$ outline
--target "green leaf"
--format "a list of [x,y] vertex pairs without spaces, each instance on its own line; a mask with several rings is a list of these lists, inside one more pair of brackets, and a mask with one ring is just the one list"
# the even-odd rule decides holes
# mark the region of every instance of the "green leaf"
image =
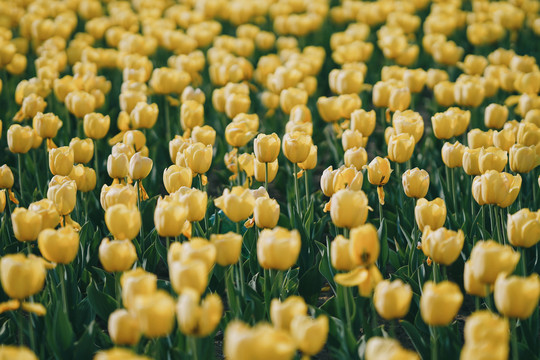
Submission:
[[96,313],[103,321],[107,321],[109,316],[117,307],[117,301],[109,295],[98,290],[96,283],[93,281],[87,286],[87,295],[89,300],[92,307]]
[[400,320],[401,325],[410,338],[417,352],[421,355],[422,359],[426,359],[430,357],[428,357],[428,347],[420,334],[414,325],[409,322],[405,320]]

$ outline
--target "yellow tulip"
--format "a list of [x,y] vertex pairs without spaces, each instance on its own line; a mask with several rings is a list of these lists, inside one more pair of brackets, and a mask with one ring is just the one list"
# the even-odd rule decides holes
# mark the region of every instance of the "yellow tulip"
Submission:
[[202,104],[194,100],[188,100],[183,102],[180,109],[180,120],[182,128],[185,132],[188,129],[192,129],[196,126],[202,126],[204,123],[204,108]]
[[279,218],[280,212],[280,208],[278,202],[274,199],[262,197],[256,199],[254,207],[254,212],[253,217],[258,228],[273,228],[277,225]]
[[150,358],[143,356],[137,354],[131,350],[124,348],[112,348],[108,350],[102,350],[97,352],[93,360],[115,360],[119,359],[134,360],[149,360]]
[[5,189],[10,189],[13,187],[14,183],[14,177],[10,167],[5,164],[0,167],[0,188]]
[[144,128],[149,129],[153,127],[157,121],[159,110],[157,104],[149,104],[145,102],[138,102],[133,109],[130,114],[130,118],[135,129]]
[[[436,283],[429,281],[424,284],[422,295],[420,299],[420,309],[422,318],[427,325],[434,326],[445,326],[451,323],[458,312],[463,301],[463,296],[457,284],[447,281]],[[444,312],[440,310],[444,308]]]
[[104,115],[97,113],[90,112],[84,116],[83,123],[84,132],[87,137],[96,140],[104,138],[109,130],[110,124],[110,119],[109,115],[104,116]]
[[471,251],[470,260],[472,273],[476,279],[486,284],[493,284],[500,273],[512,273],[520,259],[520,254],[516,252],[509,246],[505,245],[501,245],[491,239],[486,241],[478,241]]
[[[204,261],[196,259],[189,261],[169,261],[169,275],[173,289],[177,294],[181,294],[188,289],[192,289],[201,294],[204,292],[207,286],[208,279],[207,266]],[[169,252],[173,249],[172,245]],[[177,244],[176,242],[171,245]]]
[[540,241],[540,211],[532,212],[528,209],[524,208],[513,214],[512,215],[508,214],[507,227],[508,241],[514,246],[529,248],[533,246]]
[[522,179],[519,174],[515,176],[508,173],[500,173],[493,170],[488,170],[486,173],[480,176],[476,176],[473,181],[473,196],[479,204],[495,204],[503,208],[510,206],[516,199],[520,191]]
[[412,289],[408,284],[404,284],[400,279],[391,282],[388,280],[384,280],[378,283],[374,290],[373,302],[378,314],[383,318],[387,320],[402,318],[408,313],[412,296]]
[[486,148],[481,148],[478,160],[479,169],[481,173],[485,173],[489,170],[494,170],[498,172],[503,171],[508,161],[507,152],[497,148],[493,147]]
[[464,244],[464,234],[462,230],[455,231],[449,230],[443,227],[433,231],[430,229],[429,225],[425,225],[422,237],[422,250],[426,256],[429,256],[434,262],[445,265],[451,265],[459,256]]
[[260,134],[255,138],[254,143],[254,150],[255,156],[259,162],[264,163],[271,163],[276,160],[280,150],[281,141],[279,137],[274,133],[268,135]]
[[43,138],[54,138],[57,134],[62,125],[62,121],[56,115],[52,113],[48,113],[44,114],[39,111],[33,118],[33,127],[39,136]]
[[310,148],[310,151],[308,156],[306,160],[297,164],[300,169],[306,170],[310,170],[313,169],[317,166],[318,156],[318,148],[317,146],[312,144]]
[[213,149],[211,145],[205,145],[201,143],[195,143],[190,145],[185,149],[183,153],[186,160],[186,164],[194,173],[199,174],[204,174],[209,170],[212,163],[212,159]]
[[268,269],[286,270],[292,267],[296,263],[300,250],[301,244],[300,233],[296,230],[290,231],[280,227],[277,227],[272,230],[266,229],[262,230],[257,241],[257,256],[259,263],[263,268]]
[[298,296],[291,296],[284,300],[283,302],[278,299],[272,299],[270,307],[270,317],[275,328],[282,330],[289,331],[291,330],[291,323],[295,317],[299,316],[303,316],[307,315],[308,308],[303,298]]
[[[65,104],[68,110],[74,115],[78,118],[82,118],[91,113],[97,108],[96,103],[96,98],[91,94],[87,92],[83,91],[76,90],[68,93],[65,99]],[[85,130],[85,134],[91,138],[93,137],[87,135],[89,134]]]
[[373,132],[375,128],[376,120],[376,115],[374,110],[367,112],[362,109],[357,109],[351,113],[351,124],[350,126],[351,130],[358,130],[362,135],[366,137],[370,136]]
[[38,358],[31,350],[23,346],[19,347],[8,345],[4,345],[0,347],[0,358],[19,360],[37,360]]
[[484,147],[486,148],[493,145],[493,130],[483,131],[477,128],[469,131],[467,135],[468,142],[470,149],[476,149]]
[[145,147],[146,143],[146,137],[142,131],[138,130],[129,130],[124,133],[122,141],[125,145],[132,146],[136,152],[142,152],[142,149]]
[[187,220],[191,222],[197,221],[201,221],[204,217],[206,213],[208,196],[206,192],[196,189],[186,187],[182,187],[172,195],[177,198],[180,202],[185,204],[188,208]]
[[181,167],[174,164],[164,170],[163,177],[163,181],[165,188],[170,195],[175,192],[179,189],[184,186],[191,187],[193,178],[192,171],[189,167]]
[[403,173],[402,177],[402,181],[403,189],[405,193],[408,197],[412,197],[417,199],[425,197],[428,191],[429,187],[430,180],[429,175],[426,170],[421,170],[418,168],[413,168],[415,169],[410,169]]
[[282,143],[282,147],[283,153],[287,159],[293,163],[301,163],[305,161],[308,157],[310,153],[312,142],[311,136],[297,132],[292,133],[288,133],[284,135]]
[[349,271],[356,267],[356,265],[352,257],[350,249],[350,240],[346,238],[339,234],[331,243],[330,253],[332,266],[337,270],[342,270]]
[[497,309],[502,315],[512,318],[518,318],[523,320],[529,318],[537,307],[540,296],[540,277],[536,272],[528,277],[509,276],[505,273],[501,273],[497,277],[494,288],[494,298]]
[[463,278],[464,282],[464,286],[466,293],[472,295],[481,297],[485,297],[488,293],[485,284],[479,281],[475,276],[472,269],[472,264],[470,260],[465,262]]
[[123,179],[128,176],[129,168],[129,160],[126,154],[116,154],[118,155],[111,154],[107,159],[107,171],[110,177],[114,179]]
[[170,198],[165,199],[160,197],[158,200],[154,213],[154,223],[158,234],[162,237],[174,237],[178,236],[182,233],[187,216],[187,208],[185,205],[174,199]]
[[253,213],[255,203],[255,199],[249,190],[241,187],[236,186],[230,190],[226,188],[224,191],[222,196],[214,200],[215,205],[223,211],[231,221],[238,222],[247,218]]
[[128,174],[131,179],[136,180],[140,180],[146,178],[152,169],[153,165],[153,161],[149,158],[141,155],[140,153],[136,153],[136,154],[132,156],[129,163]]
[[130,208],[135,207],[136,205],[137,194],[135,189],[132,185],[114,184],[110,186],[103,185],[100,196],[100,202],[103,209],[106,210],[110,207],[117,204],[123,204]]
[[38,246],[44,258],[54,263],[67,264],[71,263],[76,257],[79,247],[79,235],[70,225],[57,230],[47,229],[41,231],[38,237]]
[[452,144],[445,142],[443,146],[441,151],[442,159],[445,165],[449,168],[463,167],[463,155],[465,150],[465,146],[458,141]]
[[34,135],[32,127],[26,126],[22,126],[18,124],[14,124],[9,127],[7,134],[7,141],[9,149],[12,153],[27,153],[31,149]]
[[305,90],[293,87],[284,90],[280,94],[280,106],[282,110],[285,114],[289,115],[293,107],[297,105],[306,105],[308,98],[308,94]]
[[372,185],[381,186],[385,185],[389,181],[390,175],[392,171],[389,160],[385,158],[376,157],[367,165],[368,175],[368,180]]
[[415,218],[418,226],[421,232],[423,232],[425,227],[429,226],[431,230],[436,230],[444,225],[446,218],[446,206],[444,201],[440,198],[436,198],[435,200],[429,201],[425,199],[419,199],[415,207]]
[[506,106],[493,103],[486,107],[484,117],[484,121],[485,125],[489,128],[502,129],[504,125],[508,118],[508,109]]
[[5,255],[0,260],[0,280],[5,293],[11,298],[21,300],[29,297],[41,291],[44,285],[46,274],[46,270],[44,266],[43,259],[37,257],[33,255],[26,256],[22,254]]
[[368,200],[366,194],[360,190],[341,189],[332,195],[331,202],[330,213],[332,221],[337,227],[345,227],[351,229],[364,224],[367,218],[368,210]]
[[471,175],[479,175],[481,174],[479,166],[479,158],[481,149],[477,148],[476,149],[472,148],[465,148],[463,152],[462,166],[466,174]]
[[488,310],[480,310],[472,313],[466,320],[464,330],[465,343],[469,345],[484,344],[488,344],[494,346],[503,345],[503,344],[507,346],[510,339],[510,329],[508,319],[499,316]]
[[17,240],[24,242],[25,241],[33,241],[37,239],[40,232],[42,228],[42,219],[41,215],[33,211],[21,207],[17,207],[11,214],[11,218],[13,229],[14,234]]
[[138,321],[142,334],[148,338],[153,338],[166,337],[172,332],[175,320],[175,306],[174,301],[170,295],[163,290],[158,290],[150,294],[139,295],[135,297],[133,305],[131,310],[134,314]]
[[509,156],[509,163],[511,170],[518,173],[527,173],[531,171],[540,164],[540,155],[536,153],[536,145],[526,146],[519,144],[515,144],[510,147]]
[[215,246],[216,250],[216,261],[219,265],[224,266],[230,265],[234,264],[238,262],[242,246],[242,235],[231,232],[224,234],[211,234],[210,239],[211,243]]
[[291,334],[296,343],[297,347],[306,355],[314,355],[320,352],[324,346],[328,337],[329,327],[329,322],[328,317],[324,315],[320,315],[315,320],[308,316],[295,316],[291,323]]
[[420,359],[419,355],[409,350],[402,348],[400,344],[397,340],[390,338],[377,337],[373,337],[368,340],[366,347],[365,354],[365,360],[380,360],[389,359],[412,360],[418,360]]
[[69,146],[70,150],[73,152],[74,158],[75,163],[85,164],[89,162],[92,158],[94,154],[94,144],[92,139],[80,139],[77,137],[71,139]]
[[55,175],[67,176],[71,171],[73,167],[74,159],[74,153],[69,147],[65,146],[49,150],[49,168],[52,174]]
[[109,207],[105,213],[105,220],[107,227],[116,240],[122,240],[126,239],[131,240],[135,238],[138,234],[141,226],[141,215],[136,207],[129,207],[120,203]]
[[120,272],[125,271],[132,267],[133,263],[137,260],[137,255],[135,247],[130,240],[115,240],[111,241],[107,238],[104,238],[99,247],[99,258],[102,265],[105,270],[111,272]]
[[119,345],[135,345],[139,342],[141,335],[137,319],[125,309],[117,309],[109,315],[108,324],[108,332],[114,344]]
[[395,112],[392,118],[392,124],[395,130],[397,135],[405,133],[414,136],[415,143],[418,143],[422,137],[424,132],[424,123],[423,119],[419,113],[411,110],[407,110],[403,111],[399,111]]
[[205,145],[209,145],[214,146],[215,141],[216,137],[216,132],[209,124],[204,126],[195,126],[192,130],[191,137],[195,143],[199,142]]
[[223,311],[223,304],[218,294],[210,294],[205,297],[199,306],[199,294],[193,291],[185,291],[179,298],[176,307],[177,318],[180,330],[183,334],[192,336],[205,337],[211,334],[215,329],[221,320]]
[[350,233],[350,255],[353,262],[359,266],[368,266],[375,263],[379,257],[380,247],[377,230],[372,224],[365,224],[352,229]]
[[367,143],[368,138],[364,136],[357,130],[346,129],[343,133],[341,138],[343,150],[346,151],[349,149],[360,147],[365,147]]

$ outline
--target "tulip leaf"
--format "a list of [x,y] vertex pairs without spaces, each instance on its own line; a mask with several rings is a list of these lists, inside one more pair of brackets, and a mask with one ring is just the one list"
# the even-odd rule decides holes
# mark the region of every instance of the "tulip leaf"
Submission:
[[388,259],[389,253],[387,233],[386,219],[383,218],[379,227],[378,232],[378,236],[381,244],[381,249],[379,259],[379,268],[381,269],[385,269]]
[[417,352],[421,355],[422,359],[426,359],[430,357],[428,357],[429,350],[423,338],[420,334],[415,326],[409,322],[405,320],[400,320],[399,322],[411,340]]
[[83,360],[86,359],[91,359],[96,350],[96,346],[94,340],[96,334],[95,329],[95,322],[91,322],[85,330],[83,334],[79,339],[74,345],[74,358]]
[[87,288],[87,295],[89,300],[92,307],[96,313],[103,321],[107,321],[110,314],[117,308],[117,304],[116,300],[109,295],[105,293],[98,290],[96,283],[92,280]]

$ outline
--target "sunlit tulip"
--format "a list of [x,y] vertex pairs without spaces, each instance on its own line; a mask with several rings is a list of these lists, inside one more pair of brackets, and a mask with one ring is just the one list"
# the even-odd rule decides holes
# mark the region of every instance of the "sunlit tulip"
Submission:
[[223,311],[223,305],[220,297],[216,294],[210,294],[205,297],[199,306],[199,294],[193,291],[185,291],[179,298],[176,307],[177,318],[180,330],[183,334],[201,337],[205,337],[211,334],[215,329],[221,320]]
[[471,251],[470,260],[472,272],[475,278],[484,283],[489,284],[493,284],[500,273],[512,273],[514,270],[520,258],[520,254],[512,250],[511,246],[501,245],[492,240],[488,240],[486,241],[478,241]]
[[[420,298],[420,309],[422,318],[427,325],[434,326],[446,326],[452,321],[458,312],[463,301],[463,295],[457,284],[447,281],[436,283],[429,281],[424,284],[422,295]],[[441,309],[445,309],[445,311],[441,311]]]
[[222,196],[214,200],[216,206],[223,210],[229,219],[234,222],[238,222],[247,218],[253,213],[255,203],[255,199],[249,190],[241,187],[233,187],[232,190],[225,189]]
[[3,256],[0,260],[0,278],[2,287],[5,293],[11,298],[21,300],[29,297],[41,291],[45,282],[46,270],[42,259],[32,255],[27,256],[22,254],[12,254]]
[[210,234],[210,240],[216,249],[216,261],[219,265],[224,266],[230,265],[234,264],[238,262],[241,250],[242,244],[242,235],[231,232],[224,234]]
[[527,173],[533,170],[536,166],[540,165],[540,154],[537,154],[536,146],[526,146],[519,144],[515,144],[510,147],[509,156],[509,164],[512,171],[519,173]]
[[163,175],[163,181],[165,188],[170,195],[175,192],[179,189],[184,186],[191,187],[193,177],[192,172],[190,168],[182,167],[176,165],[172,165],[165,169]]
[[443,227],[433,231],[426,224],[422,236],[422,250],[426,256],[429,256],[434,262],[445,265],[451,265],[459,256],[463,248],[464,242],[464,234],[462,230],[455,231],[449,230]]
[[513,245],[528,248],[533,246],[540,241],[540,211],[533,212],[526,208],[524,208],[511,215],[508,213],[507,228],[508,240]]
[[62,121],[57,116],[52,113],[48,113],[44,114],[40,112],[34,116],[33,121],[33,127],[41,138],[54,138],[62,125]]
[[22,242],[29,241],[33,241],[37,239],[40,232],[42,228],[42,219],[41,215],[33,211],[20,207],[18,207],[12,212],[11,217],[13,232],[17,240]]
[[365,359],[368,360],[400,359],[405,360],[418,360],[420,359],[419,355],[410,350],[405,349],[401,347],[399,341],[392,338],[386,337],[385,338],[376,336],[370,338],[367,342],[365,353]]
[[30,150],[32,146],[33,136],[33,129],[28,126],[22,126],[18,124],[14,124],[9,127],[7,134],[7,141],[9,149],[12,153],[26,153]]
[[209,170],[212,163],[212,154],[213,154],[211,145],[205,145],[201,143],[195,143],[188,146],[184,151],[184,155],[186,160],[187,166],[189,166],[194,173],[200,174],[204,174]]
[[368,213],[368,202],[366,194],[360,190],[358,191],[346,189],[341,189],[331,196],[331,201],[330,214],[333,223],[338,227],[345,227],[349,229],[359,226],[365,223]]
[[425,199],[419,199],[416,204],[415,209],[415,219],[420,231],[424,231],[425,226],[429,226],[431,230],[435,230],[443,226],[446,219],[446,205],[443,199],[437,197],[435,200],[429,201]]
[[402,177],[402,181],[403,189],[405,193],[408,197],[412,197],[417,199],[425,197],[428,191],[430,182],[429,174],[424,170],[417,168],[413,168],[415,169],[410,169],[403,173]]
[[350,240],[345,238],[341,235],[338,235],[331,243],[331,247],[330,251],[331,259],[332,266],[337,270],[342,270],[349,271],[357,266],[353,260],[350,249]]
[[69,147],[65,146],[49,150],[49,169],[53,175],[58,175],[65,176],[69,175],[72,170],[74,162],[74,153]]
[[501,314],[507,317],[514,318],[525,319],[529,318],[537,307],[540,296],[540,277],[536,272],[528,277],[508,276],[504,273],[500,273],[497,277],[494,288],[494,298],[497,309]]
[[125,309],[118,309],[110,314],[108,321],[108,332],[114,344],[119,345],[136,345],[139,341],[141,334],[137,319]]
[[508,118],[508,109],[506,106],[493,103],[487,106],[485,110],[484,121],[486,127],[491,128],[499,129],[503,128],[504,124]]
[[123,204],[119,203],[108,208],[105,213],[105,221],[109,230],[115,239],[122,240],[126,239],[131,240],[135,238],[139,232],[141,225],[141,215],[136,207],[129,207]]
[[96,140],[101,139],[106,136],[110,126],[110,119],[109,115],[104,116],[104,115],[97,113],[89,113],[84,115],[83,124],[84,132],[87,137]]
[[388,280],[384,280],[378,283],[374,290],[373,303],[378,314],[383,318],[387,320],[402,318],[408,313],[412,296],[412,289],[408,284],[404,284],[400,279],[391,282]]
[[91,160],[94,155],[94,144],[92,139],[80,139],[76,137],[71,139],[69,146],[70,150],[73,152],[74,158],[74,163],[86,164]]
[[370,224],[365,224],[352,229],[350,233],[350,255],[352,260],[356,265],[363,266],[368,266],[375,263],[379,256],[380,246],[376,228]]
[[158,234],[162,237],[174,237],[178,236],[182,233],[187,216],[187,207],[183,204],[171,198],[167,199],[159,198],[154,213],[154,223]]
[[38,246],[44,258],[54,263],[67,264],[71,263],[75,258],[79,249],[79,235],[70,225],[56,230],[50,229],[46,229],[40,232],[38,239]]
[[366,137],[370,136],[373,132],[375,128],[376,120],[376,115],[374,110],[367,112],[363,109],[357,109],[351,113],[351,124],[350,126],[351,130],[358,130],[362,135]]
[[[189,261],[169,261],[169,276],[171,280],[171,284],[174,290],[177,294],[181,294],[188,288],[196,291],[197,293],[202,294],[207,286],[208,280],[207,265],[201,260],[196,259]],[[178,243],[174,243],[171,245],[180,244]],[[172,245],[169,252],[173,249]]]
[[308,316],[298,316],[294,317],[291,323],[291,334],[299,349],[306,355],[314,355],[320,352],[324,346],[328,337],[329,327],[329,321],[327,315],[321,315],[314,319]]
[[147,337],[150,338],[164,337],[169,335],[173,329],[175,317],[175,306],[174,301],[170,295],[163,290],[159,290],[151,294],[145,295],[138,295],[134,300],[132,310],[138,321],[142,334]]
[[449,168],[462,167],[463,163],[463,154],[466,147],[458,141],[454,142],[456,143],[450,144],[449,142],[445,142],[443,146],[441,151],[442,159],[445,165]]
[[115,240],[111,241],[107,238],[104,238],[99,247],[99,258],[102,265],[105,270],[111,272],[121,272],[130,269],[133,264],[137,259],[137,255],[135,247],[130,240]]
[[188,211],[187,220],[191,222],[197,221],[201,221],[205,216],[207,207],[208,195],[206,192],[196,189],[186,187],[182,187],[172,195],[188,207]]
[[257,256],[259,263],[263,268],[268,269],[287,270],[295,264],[299,254],[301,245],[300,233],[296,230],[291,231],[278,227],[277,227],[272,230],[266,229],[262,230],[257,241]]
[[500,149],[494,147],[490,147],[486,148],[482,147],[479,154],[478,161],[479,169],[481,173],[485,173],[489,170],[494,170],[499,172],[503,171],[508,161],[508,157],[507,152]]

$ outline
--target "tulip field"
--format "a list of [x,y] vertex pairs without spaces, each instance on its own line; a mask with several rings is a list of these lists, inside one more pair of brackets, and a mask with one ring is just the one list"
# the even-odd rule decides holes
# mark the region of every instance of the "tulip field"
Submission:
[[0,0],[0,359],[193,360],[384,359],[540,360],[540,0],[432,0]]

